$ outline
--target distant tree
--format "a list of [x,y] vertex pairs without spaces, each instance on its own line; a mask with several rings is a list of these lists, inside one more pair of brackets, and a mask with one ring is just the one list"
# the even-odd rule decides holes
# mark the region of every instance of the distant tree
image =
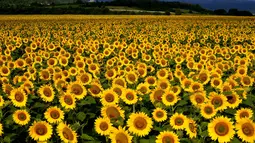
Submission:
[[229,8],[228,15],[238,15],[238,9],[234,8],[230,9]]
[[171,15],[170,11],[166,10],[165,13],[165,15]]
[[179,8],[175,10],[175,15],[181,15],[182,13],[180,9]]
[[189,13],[192,14],[194,12],[191,10],[189,10]]
[[226,15],[227,13],[228,12],[224,9],[216,9],[218,10],[214,10],[214,14],[219,15]]

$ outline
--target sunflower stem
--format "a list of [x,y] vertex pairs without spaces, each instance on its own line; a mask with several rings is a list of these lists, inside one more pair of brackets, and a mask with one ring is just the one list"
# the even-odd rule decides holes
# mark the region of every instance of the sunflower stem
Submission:
[[133,104],[133,113],[135,113],[135,104]]

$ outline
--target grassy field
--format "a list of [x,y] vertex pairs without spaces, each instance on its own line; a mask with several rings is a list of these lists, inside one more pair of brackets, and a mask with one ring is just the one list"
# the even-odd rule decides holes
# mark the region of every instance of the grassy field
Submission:
[[[0,142],[9,142],[22,143],[26,142],[55,143],[66,142],[111,143],[211,143],[224,142],[239,143],[255,141],[255,105],[255,37],[253,17],[181,16],[146,16],[88,15],[0,15]],[[109,7],[118,10],[138,10],[124,7]]]

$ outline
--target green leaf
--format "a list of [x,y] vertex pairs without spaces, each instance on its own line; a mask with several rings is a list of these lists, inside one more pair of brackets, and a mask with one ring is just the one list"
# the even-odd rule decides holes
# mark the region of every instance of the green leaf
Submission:
[[9,136],[5,136],[4,138],[4,142],[6,143],[10,143],[11,141],[11,137]]
[[38,102],[36,102],[33,107],[34,108],[41,108],[47,106],[45,104]]
[[177,104],[176,106],[183,106],[187,104],[188,102],[184,100],[180,100]]
[[80,113],[76,113],[78,114],[76,115],[78,120],[83,121],[84,121],[85,117],[86,119],[86,114],[83,112],[78,112]]
[[94,141],[95,139],[93,137],[86,134],[82,134],[81,137],[81,139],[90,141]]
[[150,140],[148,139],[141,139],[140,138],[139,143],[150,143]]
[[81,100],[81,102],[77,104],[80,106],[87,105],[96,104],[96,102],[94,98],[90,96],[86,96],[85,99]]
[[150,114],[149,110],[145,107],[142,107],[141,110],[141,112],[143,112],[148,115],[150,115]]
[[236,110],[229,108],[230,109],[227,109],[223,112],[233,115],[236,113]]
[[81,123],[78,122],[74,123],[71,127],[72,129],[76,131],[77,130],[80,128],[80,124]]
[[190,139],[186,138],[181,138],[180,141],[182,143],[192,143]]
[[234,137],[231,143],[242,143],[238,138]]

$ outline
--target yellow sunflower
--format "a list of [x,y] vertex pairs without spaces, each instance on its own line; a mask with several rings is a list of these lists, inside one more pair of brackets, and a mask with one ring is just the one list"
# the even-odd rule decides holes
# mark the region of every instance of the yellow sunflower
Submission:
[[38,91],[40,96],[41,97],[43,101],[48,102],[52,102],[55,96],[55,93],[51,85],[44,85],[40,87]]
[[110,133],[110,138],[112,143],[132,143],[132,139],[133,137],[127,132],[129,131],[124,130],[126,129],[119,126],[118,129],[116,129],[112,130],[111,135]]
[[74,109],[76,106],[76,100],[73,94],[69,93],[64,93],[64,95],[61,95],[59,99],[60,105],[61,103],[61,106],[68,110],[70,109]]
[[232,92],[227,94],[226,96],[227,98],[228,106],[229,108],[233,108],[233,109],[238,107],[239,105],[242,101],[242,100],[238,94],[236,92],[232,91]]
[[61,122],[64,118],[64,112],[60,109],[57,107],[49,107],[44,114],[44,115],[46,119],[49,123],[57,123]]
[[125,91],[125,88],[121,87],[123,86],[118,85],[114,85],[111,87],[112,91],[114,91],[119,97],[123,95]]
[[206,100],[208,100],[206,96],[206,92],[205,91],[203,92],[197,92],[193,93],[190,97],[190,100],[193,105],[197,107],[199,107],[204,103],[208,101]]
[[212,78],[211,82],[211,86],[215,88],[220,89],[220,87],[221,87],[223,82],[221,78]]
[[77,75],[76,79],[82,83],[83,85],[87,85],[91,83],[92,79],[92,75],[89,73],[86,72],[82,73],[78,75]]
[[167,69],[163,68],[163,69],[158,70],[156,74],[158,79],[166,79],[168,77],[168,73],[169,74]]
[[186,123],[186,125],[185,129],[187,133],[189,136],[189,138],[192,138],[190,139],[195,138],[197,137],[197,126],[196,122],[192,119],[188,119]]
[[150,101],[153,103],[157,102],[161,102],[162,100],[162,96],[164,95],[165,91],[159,88],[155,88],[157,89],[154,89],[150,95]]
[[201,70],[199,74],[198,75],[198,79],[203,85],[207,84],[210,80],[210,75],[209,71],[205,70]]
[[160,88],[164,90],[169,90],[171,85],[168,79],[161,79],[157,81],[157,88]]
[[51,138],[53,130],[52,131],[52,126],[48,123],[44,121],[37,121],[39,122],[34,122],[33,125],[32,124],[29,128],[29,136],[35,140],[36,141],[45,141]]
[[2,66],[0,69],[0,74],[1,76],[5,76],[5,77],[9,75],[10,73],[10,69],[6,66]]
[[180,143],[180,141],[177,134],[171,131],[164,131],[160,132],[160,133],[156,138],[156,143]]
[[102,118],[100,117],[96,119],[95,122],[95,129],[97,133],[103,136],[110,135],[111,132],[113,127],[112,126],[112,125],[109,118]]
[[70,143],[75,143],[79,142],[77,140],[77,136],[76,132],[72,130],[69,126],[70,125],[66,125],[66,124],[62,122],[60,123],[59,123],[57,127],[57,131],[58,135],[63,142]]
[[249,76],[242,76],[241,79],[241,84],[246,87],[252,86],[254,82],[254,78],[253,78]]
[[112,104],[113,105],[103,106],[101,109],[101,114],[104,118],[115,119],[113,120],[118,120],[119,117],[120,119],[120,117],[124,119],[125,117],[124,112],[125,111],[121,109],[118,105]]
[[167,118],[167,114],[166,110],[160,108],[156,108],[155,110],[154,108],[152,115],[153,115],[153,119],[157,122],[162,122],[166,120]]
[[162,99],[162,101],[164,105],[168,106],[172,106],[176,104],[180,99],[173,91],[167,91],[163,94]]
[[3,107],[4,103],[4,100],[2,96],[0,96],[0,107]]
[[238,123],[242,118],[247,118],[251,119],[253,116],[253,111],[251,109],[247,108],[242,108],[238,110],[237,111],[235,114],[235,119]]
[[88,90],[90,94],[94,97],[100,97],[102,93],[103,89],[101,85],[102,84],[97,83],[99,82],[92,81],[90,85],[90,88]]
[[30,120],[30,116],[28,112],[25,110],[16,110],[13,114],[13,119],[15,123],[21,125],[22,126],[28,124]]
[[129,117],[129,118],[127,122],[128,130],[132,133],[136,135],[141,137],[145,136],[149,134],[153,126],[153,122],[151,118],[146,115],[145,113],[141,112],[137,113],[132,113]]
[[203,85],[201,83],[197,82],[192,82],[190,86],[190,87],[189,91],[193,93],[195,92],[199,92],[204,90]]
[[137,82],[138,80],[138,75],[133,71],[129,71],[131,72],[127,72],[125,76],[126,81],[130,84],[133,84]]
[[68,88],[67,86],[67,91],[68,93],[72,93],[77,100],[81,100],[82,99],[87,95],[87,91],[86,89],[81,82],[77,81],[69,83]]
[[117,74],[116,70],[112,69],[110,69],[105,72],[105,76],[107,80],[113,80],[117,75]]
[[217,111],[212,104],[204,103],[206,104],[202,104],[200,108],[200,112],[202,116],[206,119],[209,119],[213,117],[217,114]]
[[135,91],[131,89],[125,89],[124,93],[122,94],[121,99],[127,104],[131,105],[137,103],[138,99],[138,97]]
[[143,95],[151,93],[150,92],[149,84],[147,83],[142,83],[138,84],[138,86],[136,88],[136,92],[137,90],[138,95]]
[[151,86],[155,86],[157,83],[156,77],[152,76],[147,76],[145,80],[145,82],[149,84]]
[[27,98],[28,98],[23,89],[19,88],[15,88],[17,89],[13,89],[11,92],[11,95],[8,97],[10,98],[12,102],[15,107],[22,107],[26,106]]
[[116,77],[118,78],[114,78],[112,82],[112,85],[118,85],[124,87],[125,89],[127,85],[125,79],[122,77]]
[[177,113],[173,114],[170,118],[170,124],[173,128],[174,129],[178,130],[181,129],[185,129],[185,126],[187,121],[187,117],[185,115]]
[[114,104],[117,104],[119,102],[119,98],[117,94],[118,93],[116,93],[111,89],[107,89],[103,91],[102,94],[101,98],[100,100],[103,106]]
[[233,125],[233,121],[232,123],[229,118],[221,116],[213,119],[208,125],[208,132],[211,139],[215,141],[218,140],[218,142],[230,142],[232,138],[233,138],[235,133]]
[[179,95],[180,94],[182,89],[180,88],[182,87],[175,85],[177,86],[173,86],[169,89],[172,91],[177,95]]
[[238,137],[244,142],[254,143],[255,141],[255,124],[251,119],[245,118],[243,118],[239,120],[240,121],[236,123],[235,128],[236,128]]
[[215,109],[219,110],[217,111],[222,111],[226,109],[228,106],[228,104],[226,96],[225,96],[221,94],[217,94],[216,92],[213,92],[209,93],[209,104],[210,102],[213,106],[214,104]]
[[0,136],[2,136],[3,132],[3,126],[0,122]]

